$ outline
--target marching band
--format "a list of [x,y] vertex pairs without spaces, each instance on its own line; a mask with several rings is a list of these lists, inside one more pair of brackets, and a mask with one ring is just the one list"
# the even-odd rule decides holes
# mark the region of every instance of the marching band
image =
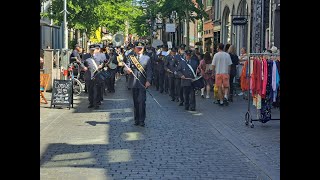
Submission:
[[[99,109],[99,105],[103,103],[103,95],[107,95],[106,90],[110,93],[115,93],[115,82],[120,79],[120,75],[125,75],[127,84],[128,90],[132,91],[134,106],[134,125],[145,127],[146,111],[146,93],[148,92],[155,101],[161,106],[148,90],[148,86],[154,86],[156,90],[162,93],[168,94],[172,102],[179,102],[178,106],[185,106],[185,110],[196,111],[195,91],[203,87],[202,79],[199,78],[197,68],[199,64],[199,60],[194,60],[195,53],[190,50],[185,50],[186,45],[182,44],[178,47],[173,47],[169,50],[166,44],[157,46],[156,48],[149,45],[145,45],[142,41],[137,41],[124,46],[114,46],[112,42],[106,47],[101,47],[97,44],[89,45],[89,54],[83,55],[83,63],[86,68],[85,76],[85,81],[88,92],[89,108]],[[194,82],[199,80],[199,82]]]

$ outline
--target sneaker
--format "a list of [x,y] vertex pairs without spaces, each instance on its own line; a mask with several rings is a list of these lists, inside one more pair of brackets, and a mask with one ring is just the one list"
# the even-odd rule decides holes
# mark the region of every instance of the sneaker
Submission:
[[237,95],[240,96],[241,96],[245,93],[242,92]]
[[208,95],[206,95],[206,99],[209,99],[211,97]]
[[224,105],[223,101],[220,101],[219,99],[219,105],[222,106]]

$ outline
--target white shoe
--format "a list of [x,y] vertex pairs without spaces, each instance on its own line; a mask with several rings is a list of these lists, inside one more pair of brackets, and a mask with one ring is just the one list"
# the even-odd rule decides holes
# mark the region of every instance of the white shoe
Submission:
[[211,97],[208,95],[206,95],[206,99],[209,99]]
[[245,93],[242,92],[237,95],[240,96],[241,96]]

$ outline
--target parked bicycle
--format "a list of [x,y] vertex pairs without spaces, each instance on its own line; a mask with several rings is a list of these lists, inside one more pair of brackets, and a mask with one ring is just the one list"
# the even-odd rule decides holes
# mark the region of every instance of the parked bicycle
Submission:
[[[82,92],[84,90],[84,86],[82,82],[79,80],[81,75],[81,72],[80,67],[76,62],[72,62],[74,63],[69,64],[68,69],[69,75],[69,79],[72,80],[73,84],[73,94],[77,95],[79,96]],[[77,71],[76,72],[76,73],[73,72]]]

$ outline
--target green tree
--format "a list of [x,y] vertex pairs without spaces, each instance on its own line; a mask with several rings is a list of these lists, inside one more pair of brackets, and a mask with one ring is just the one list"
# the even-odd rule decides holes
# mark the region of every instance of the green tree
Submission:
[[[137,17],[136,22],[136,23],[140,22],[140,23],[144,22],[148,19],[152,18],[153,19],[155,18],[157,14],[160,14],[160,17],[165,18],[169,18],[172,12],[176,10],[178,17],[180,23],[182,20],[186,20],[187,22],[191,22],[191,21],[195,22],[195,20],[201,20],[205,17],[209,17],[208,16],[204,9],[204,5],[203,5],[201,0],[195,0],[196,4],[191,0],[160,0],[156,1],[152,0],[143,0],[142,2],[144,5],[144,9],[146,9],[145,13]],[[187,49],[189,46],[189,23],[187,23]],[[145,28],[144,31],[146,31]]]
[[[109,32],[113,33],[124,30],[125,26],[125,21],[136,17],[136,11],[139,10],[135,7],[131,6],[132,0],[67,0],[67,10],[70,14],[67,14],[68,28],[72,28],[82,30],[86,30],[87,36],[94,36],[96,30],[101,26],[105,26]],[[59,24],[63,22],[63,13],[59,13],[63,11],[63,0],[52,0],[52,16],[50,11],[42,15],[54,19],[55,24]]]

